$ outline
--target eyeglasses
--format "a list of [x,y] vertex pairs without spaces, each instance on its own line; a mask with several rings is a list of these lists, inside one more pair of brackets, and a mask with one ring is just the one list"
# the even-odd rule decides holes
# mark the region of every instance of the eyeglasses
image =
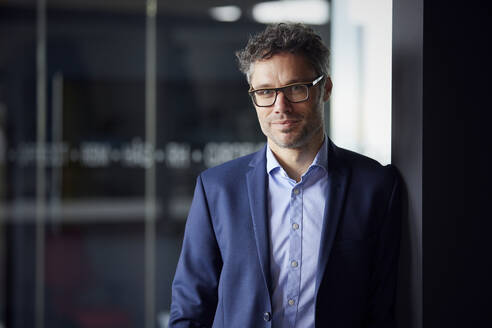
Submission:
[[305,101],[309,99],[309,88],[319,83],[324,77],[324,75],[322,75],[310,83],[296,83],[282,87],[278,88],[267,88],[263,89],[251,90],[248,92],[253,101],[256,106],[261,107],[268,107],[273,105],[276,101],[278,92],[282,91],[287,100],[292,103],[297,103]]

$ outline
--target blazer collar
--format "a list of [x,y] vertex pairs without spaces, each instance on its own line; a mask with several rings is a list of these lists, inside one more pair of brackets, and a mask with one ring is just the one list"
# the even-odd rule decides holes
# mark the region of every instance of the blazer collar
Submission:
[[317,298],[319,287],[322,281],[334,242],[338,224],[344,206],[350,175],[350,169],[340,157],[338,148],[329,139],[328,150],[328,183],[324,214],[319,253],[318,262],[315,297]]
[[253,157],[249,164],[251,168],[246,174],[246,178],[249,202],[252,220],[258,255],[264,279],[267,288],[271,294],[270,255],[267,207],[268,208],[267,198],[268,190],[266,166],[266,145],[262,150],[258,151]]

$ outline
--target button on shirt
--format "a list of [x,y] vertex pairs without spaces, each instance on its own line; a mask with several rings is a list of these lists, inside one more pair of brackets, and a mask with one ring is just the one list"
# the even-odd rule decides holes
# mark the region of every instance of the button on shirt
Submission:
[[298,182],[290,178],[278,162],[268,146],[266,151],[268,179],[268,206],[270,242],[270,253],[271,272],[273,287],[272,303],[273,308],[272,321],[273,328],[307,328],[314,327],[316,274],[321,233],[326,198],[328,177],[327,172],[327,144],[326,138],[313,162]]

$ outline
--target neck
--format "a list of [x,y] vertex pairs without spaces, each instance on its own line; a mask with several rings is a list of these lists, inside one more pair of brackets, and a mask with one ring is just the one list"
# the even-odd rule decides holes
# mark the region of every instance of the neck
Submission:
[[269,142],[269,146],[279,163],[286,172],[288,176],[298,182],[300,181],[301,177],[307,170],[313,161],[320,148],[323,143],[324,137],[324,133],[323,131],[318,135],[314,136],[310,142],[304,146],[297,148],[286,148],[280,147],[273,142]]

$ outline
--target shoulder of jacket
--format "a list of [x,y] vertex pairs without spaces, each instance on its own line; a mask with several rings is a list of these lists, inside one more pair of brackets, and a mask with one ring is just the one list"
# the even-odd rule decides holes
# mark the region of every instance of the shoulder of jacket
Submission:
[[238,178],[238,176],[246,174],[247,171],[251,169],[251,165],[250,165],[255,157],[260,156],[260,152],[262,152],[264,148],[262,150],[231,160],[214,167],[204,170],[200,175],[201,179],[209,181],[218,179],[222,181],[229,178],[236,179]]

